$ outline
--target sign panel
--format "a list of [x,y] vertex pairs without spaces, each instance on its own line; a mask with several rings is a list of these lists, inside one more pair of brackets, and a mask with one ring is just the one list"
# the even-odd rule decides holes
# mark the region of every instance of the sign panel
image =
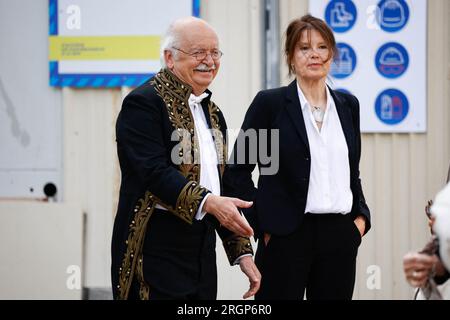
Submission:
[[106,87],[137,86],[157,72],[160,68],[160,56],[159,49],[161,39],[171,22],[178,18],[186,16],[199,16],[199,6],[200,0],[130,0],[126,1],[118,0],[49,0],[49,51],[50,85],[55,86],[88,87]]
[[351,92],[359,99],[361,108],[361,132],[426,132],[426,84],[427,74],[426,70],[427,30],[427,0],[310,0],[309,4],[311,14],[325,20],[332,29],[335,35],[339,52],[338,57],[333,63],[330,71],[333,86],[343,91]]

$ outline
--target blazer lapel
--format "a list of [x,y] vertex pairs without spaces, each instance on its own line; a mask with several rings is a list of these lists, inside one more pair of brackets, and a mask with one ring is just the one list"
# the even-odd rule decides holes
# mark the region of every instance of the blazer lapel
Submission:
[[303,115],[301,109],[301,105],[299,100],[297,88],[297,83],[295,79],[287,88],[287,104],[286,108],[296,128],[297,132],[307,147],[309,152],[309,144],[305,125]]
[[354,133],[352,119],[351,111],[349,107],[345,105],[345,103],[342,98],[337,95],[331,88],[329,88],[333,99],[335,103],[337,111],[346,140],[350,155],[353,155],[354,141],[353,136],[354,138]]
[[204,113],[207,123],[208,128],[211,129],[212,127],[210,116],[209,107],[208,109],[209,102],[211,98],[212,92],[207,89],[205,92],[209,94],[208,97],[204,98],[201,103],[202,109]]
[[[212,93],[207,88],[206,92],[210,95],[203,99],[201,103],[202,109],[205,115],[207,125],[210,130],[211,134],[215,147],[217,155],[218,163],[217,167],[219,172],[219,178],[222,189],[222,176],[224,172],[225,167],[225,163],[228,161],[226,128],[220,125],[218,116],[217,115],[218,108],[209,109],[211,104],[214,106],[216,105],[210,100]],[[221,136],[217,134],[216,130],[220,131],[222,135]],[[216,117],[213,119],[211,118]]]

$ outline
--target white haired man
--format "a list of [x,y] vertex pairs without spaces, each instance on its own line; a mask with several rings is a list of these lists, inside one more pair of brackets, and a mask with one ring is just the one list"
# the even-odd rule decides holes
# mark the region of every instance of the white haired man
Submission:
[[244,294],[244,298],[254,295],[259,288],[261,276],[253,261],[253,251],[248,237],[253,236],[253,230],[237,209],[250,207],[253,203],[221,196],[221,176],[224,170],[226,156],[226,124],[223,115],[217,106],[210,100],[211,92],[207,89],[217,74],[222,54],[217,35],[205,21],[192,17],[176,20],[170,27],[161,50],[164,67],[151,80],[134,90],[125,98],[116,125],[117,146],[122,176],[119,204],[114,226],[112,245],[112,274],[113,294],[115,299],[215,299],[217,291],[217,276],[215,251],[216,229],[223,242],[230,264],[238,264],[250,280],[250,289]]

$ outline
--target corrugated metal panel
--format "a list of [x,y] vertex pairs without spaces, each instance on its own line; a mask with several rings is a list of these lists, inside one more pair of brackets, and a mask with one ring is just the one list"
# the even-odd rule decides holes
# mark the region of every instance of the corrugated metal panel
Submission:
[[78,204],[87,216],[86,231],[86,241],[84,254],[85,262],[83,272],[85,281],[84,286],[93,287],[105,287],[110,286],[110,244],[114,217],[117,205],[119,173],[115,142],[115,121],[121,100],[120,89],[83,89],[63,88],[64,121],[64,202]]

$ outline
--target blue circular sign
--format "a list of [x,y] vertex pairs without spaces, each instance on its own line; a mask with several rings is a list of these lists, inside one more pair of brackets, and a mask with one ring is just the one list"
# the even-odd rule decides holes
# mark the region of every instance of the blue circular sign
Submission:
[[378,8],[377,21],[380,25],[381,29],[387,32],[396,32],[402,29],[407,23],[409,19],[409,9],[408,5],[405,0],[381,0],[378,4]]
[[357,61],[357,57],[355,52],[351,46],[345,43],[337,43],[338,54],[334,61],[332,62],[331,67],[330,73],[334,78],[341,79],[346,78],[352,74],[356,67]]
[[408,114],[409,108],[409,103],[407,97],[400,91],[396,89],[387,89],[379,94],[376,100],[375,107],[376,114],[380,121],[388,125],[395,125],[401,122],[405,119]]
[[390,79],[394,79],[399,77],[405,73],[409,65],[409,56],[405,48],[401,44],[393,42],[391,42],[383,45],[377,52],[375,59],[375,64],[378,71],[381,75],[385,77]]
[[351,0],[331,0],[327,6],[325,12],[325,19],[327,23],[332,29],[335,32],[342,33],[347,31],[351,29],[354,25],[356,21],[357,16],[357,12],[356,7]]

